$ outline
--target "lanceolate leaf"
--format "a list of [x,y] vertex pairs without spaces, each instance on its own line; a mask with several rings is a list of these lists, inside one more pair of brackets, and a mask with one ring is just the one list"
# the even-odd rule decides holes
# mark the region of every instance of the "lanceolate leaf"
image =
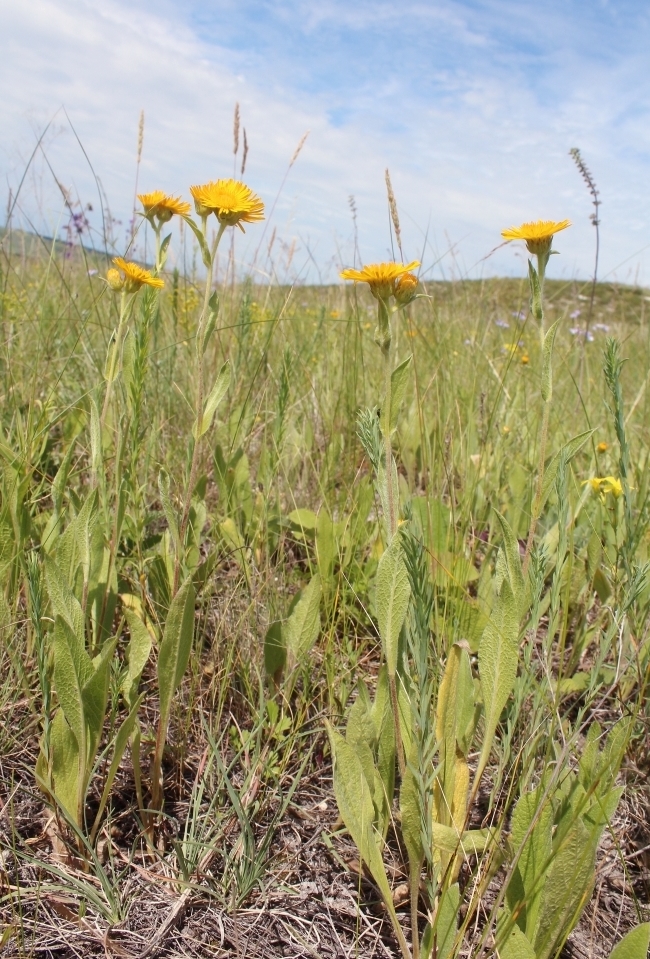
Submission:
[[358,850],[361,858],[368,867],[381,893],[382,897],[394,923],[397,923],[390,887],[381,855],[382,838],[373,828],[374,812],[372,797],[362,766],[353,747],[338,733],[328,725],[328,729],[334,764],[334,790],[340,815]]
[[526,591],[521,561],[520,557],[518,540],[509,524],[501,514],[496,513],[504,539],[503,556],[510,586],[520,618],[523,614],[526,603]]
[[282,632],[285,639],[287,649],[292,655],[296,662],[300,662],[307,656],[317,639],[320,629],[320,605],[322,589],[320,575],[316,574],[304,590],[301,597],[283,628]]
[[624,938],[614,949],[611,953],[609,959],[647,959],[648,950],[650,945],[650,922],[638,926],[630,931]]
[[171,603],[164,629],[158,660],[158,677],[160,704],[160,728],[166,730],[173,696],[183,677],[189,658],[193,636],[194,620],[195,591],[190,577],[181,587]]
[[550,402],[552,395],[552,358],[554,342],[560,320],[558,319],[549,329],[545,335],[543,345],[543,361],[541,385],[541,389],[542,399],[546,402]]
[[560,462],[563,456],[567,464],[581,449],[584,445],[593,434],[595,430],[587,430],[577,435],[562,447],[551,459],[545,469],[542,487],[542,492],[540,504],[540,510],[545,503],[555,482]]
[[182,216],[183,219],[192,230],[196,238],[200,248],[204,265],[209,269],[211,265],[211,257],[208,245],[200,229],[191,217],[187,216]]
[[518,662],[519,612],[508,579],[504,579],[502,585],[480,643],[478,653],[480,682],[484,705],[484,741],[476,775],[480,777],[488,761],[494,734],[502,711],[514,686]]
[[377,573],[376,590],[376,601],[378,625],[384,653],[390,676],[394,676],[397,668],[398,646],[400,632],[405,620],[411,591],[407,571],[403,557],[399,538],[395,537],[380,559]]
[[391,398],[390,427],[391,433],[396,429],[400,406],[404,398],[410,375],[410,369],[412,361],[411,355],[393,370],[391,377]]
[[199,438],[207,432],[211,425],[214,414],[217,408],[227,391],[230,383],[231,375],[230,365],[227,361],[222,367],[208,396],[204,408],[201,423],[200,430],[197,437],[196,430],[196,423],[194,429],[194,435],[195,439]]

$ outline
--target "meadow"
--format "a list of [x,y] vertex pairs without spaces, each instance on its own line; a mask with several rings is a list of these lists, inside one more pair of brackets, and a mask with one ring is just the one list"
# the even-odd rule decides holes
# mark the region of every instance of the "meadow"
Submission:
[[[419,281],[404,264],[328,287],[283,283],[285,253],[267,237],[260,270],[235,273],[227,253],[238,224],[259,231],[263,210],[249,190],[220,182],[193,190],[195,209],[174,198],[143,194],[138,237],[147,230],[149,257],[134,262],[7,228],[0,242],[0,294],[2,410],[0,512],[0,941],[5,956],[264,956],[541,959],[645,959],[650,938],[650,752],[648,748],[650,653],[650,292],[630,286],[556,280],[544,237],[522,279]],[[569,229],[554,238],[560,251],[572,242]],[[172,216],[183,230],[166,239]]]

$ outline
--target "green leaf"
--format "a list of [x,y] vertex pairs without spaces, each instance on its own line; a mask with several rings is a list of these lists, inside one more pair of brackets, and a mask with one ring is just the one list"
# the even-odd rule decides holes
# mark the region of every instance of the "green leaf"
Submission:
[[496,842],[497,834],[495,830],[488,828],[477,830],[466,830],[461,833],[454,827],[435,822],[432,825],[432,831],[434,846],[446,854],[460,853],[466,856],[477,855],[483,853]]
[[336,549],[334,533],[334,525],[329,515],[324,507],[319,511],[316,533],[316,550],[319,573],[323,582],[327,583],[331,577],[336,553]]
[[484,737],[483,746],[476,774],[477,781],[487,764],[495,732],[502,711],[514,686],[517,671],[518,659],[519,613],[508,579],[505,579],[495,603],[479,646],[478,656],[480,681],[484,707]]
[[206,268],[210,269],[211,265],[211,257],[208,245],[199,227],[190,216],[184,215],[182,218],[187,224],[190,227],[196,238],[200,248],[203,262]]
[[545,883],[539,911],[539,919],[533,943],[536,959],[550,959],[564,942],[577,923],[591,893],[593,885],[597,839],[595,842],[581,821],[577,820],[563,837],[558,848],[554,850],[555,855]]
[[322,589],[320,575],[316,574],[305,588],[299,600],[283,628],[283,634],[286,638],[286,648],[296,662],[301,663],[308,654],[316,641],[320,630],[320,605]]
[[78,781],[79,777],[79,747],[75,736],[66,720],[62,709],[58,709],[55,715],[50,728],[50,748],[52,760],[51,783],[55,799],[75,824],[81,828],[82,818],[79,803]]
[[86,756],[87,766],[85,779],[83,785],[85,794],[94,758],[100,742],[107,705],[110,670],[116,644],[116,638],[110,642],[105,644],[100,653],[93,661],[93,673],[86,683],[82,691],[83,709],[87,729]]
[[[536,959],[536,952],[528,939],[515,922],[510,929],[505,942],[499,947],[498,954],[501,959]],[[509,919],[509,914],[506,909],[501,915]],[[500,922],[499,927],[506,923]]]
[[373,827],[374,809],[371,791],[356,751],[344,738],[327,724],[327,729],[332,750],[334,791],[341,817],[362,859],[368,867],[378,887],[393,923],[397,923],[390,887],[381,855],[383,840]]
[[531,260],[528,259],[529,281],[531,292],[531,311],[536,320],[541,324],[543,319],[543,311],[541,287],[538,274]]
[[411,591],[407,572],[398,536],[394,537],[390,545],[384,552],[379,562],[376,583],[376,604],[378,624],[383,649],[390,676],[394,676],[397,668],[398,648],[399,636],[406,617]]
[[573,457],[578,453],[596,430],[588,430],[576,435],[570,440],[556,453],[545,467],[540,505],[540,509],[543,507],[555,483],[559,465],[562,459],[568,464]]
[[550,402],[552,395],[552,356],[555,337],[559,326],[560,320],[558,319],[548,330],[544,337],[542,352],[543,354],[543,361],[541,383],[541,394],[544,402]]
[[58,565],[48,556],[44,556],[45,580],[48,594],[55,617],[60,616],[67,624],[73,632],[82,648],[84,647],[84,618],[80,603],[75,597]]
[[152,646],[151,634],[142,620],[133,610],[124,609],[124,615],[129,628],[130,638],[126,651],[127,664],[127,670],[122,683],[122,693],[129,708],[133,707],[138,695],[138,688],[143,670],[149,658]]
[[83,644],[67,622],[58,614],[55,621],[53,644],[54,682],[59,701],[67,722],[76,739],[83,762],[87,757],[86,743],[86,718],[84,714],[84,688],[93,675],[93,666]]
[[394,717],[390,699],[390,693],[387,667],[385,663],[380,668],[374,702],[372,706],[371,714],[377,741],[377,768],[383,784],[383,789],[389,813],[392,804],[395,782],[396,751]]
[[293,511],[288,515],[287,519],[293,528],[298,528],[304,535],[308,534],[313,535],[316,531],[318,524],[319,517],[311,510],[304,508],[300,508]]
[[524,612],[527,602],[526,590],[519,550],[519,542],[512,529],[504,517],[497,512],[496,514],[500,525],[504,541],[502,556],[504,560],[511,591],[515,601],[520,619]]
[[391,398],[390,429],[391,433],[396,429],[397,422],[400,406],[403,401],[410,376],[410,369],[412,361],[412,356],[409,356],[392,371],[391,378]]
[[209,299],[209,309],[207,319],[205,324],[205,328],[200,331],[200,339],[199,348],[202,355],[205,355],[211,337],[215,329],[220,307],[218,292],[214,290]]
[[165,469],[160,469],[158,477],[158,486],[164,513],[177,556],[181,556],[181,546],[176,513],[171,502],[170,487],[171,483],[169,475]]
[[650,945],[650,921],[638,926],[627,933],[625,937],[616,946],[611,953],[609,959],[647,959],[648,952]]
[[172,601],[169,610],[160,646],[157,669],[160,704],[160,728],[166,731],[169,720],[172,698],[182,679],[190,656],[194,627],[195,591],[190,577],[181,587]]
[[[548,798],[541,809],[540,804],[545,790],[541,786],[534,790],[521,796],[513,813],[511,829],[511,840],[515,853],[521,850],[516,869],[508,886],[506,894],[508,905],[512,913],[517,915],[517,923],[522,930],[532,941],[537,925],[541,897],[544,887],[544,879],[551,862],[553,811]],[[533,822],[536,822],[526,840],[526,835]]]
[[195,440],[204,435],[210,427],[216,410],[226,393],[230,384],[231,374],[230,366],[228,361],[222,366],[210,393],[205,403],[201,423],[200,430],[197,437],[196,424],[194,425],[193,432]]
[[436,959],[447,959],[451,954],[458,928],[458,922],[460,911],[460,892],[458,883],[454,883],[443,891],[440,898],[433,929],[433,937],[437,945]]
[[266,633],[264,643],[264,660],[266,673],[278,683],[286,664],[287,653],[283,633],[281,621],[274,621],[269,627]]
[[419,794],[416,781],[411,768],[407,767],[401,784],[400,795],[401,830],[408,856],[411,881],[419,875],[424,856],[424,851],[422,841],[422,813]]

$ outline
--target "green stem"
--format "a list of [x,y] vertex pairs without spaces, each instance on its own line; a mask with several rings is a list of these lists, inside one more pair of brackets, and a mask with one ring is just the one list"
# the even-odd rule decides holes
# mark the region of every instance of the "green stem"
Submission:
[[[199,463],[200,443],[200,431],[203,418],[204,388],[204,371],[202,342],[205,323],[209,312],[209,303],[212,291],[213,273],[217,249],[227,225],[221,222],[212,247],[210,258],[210,266],[207,273],[203,306],[196,333],[197,373],[196,418],[196,435],[194,441],[190,471],[182,517],[179,532],[180,550],[184,547],[193,491],[196,483]],[[180,576],[181,556],[177,554],[175,560],[173,595],[178,591]],[[205,234],[207,220],[203,218],[203,229]]]
[[112,394],[113,383],[116,375],[117,367],[126,325],[132,311],[135,297],[123,291],[121,295],[120,314],[118,325],[112,349],[107,380],[108,380],[100,421],[100,436],[103,432],[106,418]]

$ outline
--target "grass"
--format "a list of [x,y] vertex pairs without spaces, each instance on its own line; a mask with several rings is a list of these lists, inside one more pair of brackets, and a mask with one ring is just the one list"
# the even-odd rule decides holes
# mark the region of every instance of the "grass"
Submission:
[[[199,275],[169,272],[160,298],[141,293],[129,328],[130,367],[116,382],[104,436],[96,429],[105,389],[103,373],[120,302],[102,282],[107,259],[16,232],[3,238],[0,262],[2,481],[0,520],[0,714],[0,914],[5,955],[398,955],[398,945],[376,884],[337,815],[326,723],[343,730],[364,681],[373,696],[381,683],[376,584],[385,538],[369,457],[358,436],[358,411],[380,405],[384,379],[381,354],[373,340],[376,304],[364,288],[221,282],[219,322],[203,356],[207,382],[229,361],[230,384],[199,450],[181,566],[196,591],[187,665],[173,688],[162,766],[164,807],[149,807],[161,701],[159,663],[174,600],[174,518],[182,515],[196,445],[192,439],[196,377],[195,340],[203,295]],[[617,783],[626,788],[604,823],[592,894],[562,956],[605,956],[628,929],[648,918],[648,606],[650,398],[650,295],[641,289],[599,283],[595,290],[590,342],[575,334],[590,296],[589,286],[550,277],[545,286],[546,318],[559,319],[546,464],[577,434],[587,433],[575,455],[561,459],[537,528],[531,563],[529,607],[521,622],[519,664],[467,825],[500,829],[500,855],[467,857],[459,866],[459,886],[467,901],[452,954],[462,956],[495,955],[496,903],[511,868],[508,843],[515,803],[554,769],[559,810],[595,720],[605,735],[630,719]],[[394,443],[402,517],[413,534],[414,623],[410,662],[424,729],[455,640],[466,640],[475,681],[479,643],[493,608],[492,583],[505,520],[524,551],[536,482],[541,414],[539,337],[529,313],[527,281],[493,279],[428,283],[394,323],[395,361],[414,356]],[[105,676],[105,707],[78,822],[48,785],[48,750],[61,698],[59,607],[47,563],[68,556],[71,592],[82,603],[89,661],[114,641]],[[401,925],[412,944],[407,858],[396,800],[382,853]],[[436,862],[423,859],[419,922],[421,934],[437,896]],[[627,462],[628,495],[595,494],[585,480],[618,477]],[[436,744],[420,742],[419,769],[437,775]],[[305,596],[317,573],[320,590],[311,632]],[[94,496],[80,540],[65,534]],[[625,364],[612,372],[612,337]],[[480,749],[472,748],[467,762],[475,770]],[[105,787],[106,808],[92,831]],[[610,384],[602,371],[609,350]]]

